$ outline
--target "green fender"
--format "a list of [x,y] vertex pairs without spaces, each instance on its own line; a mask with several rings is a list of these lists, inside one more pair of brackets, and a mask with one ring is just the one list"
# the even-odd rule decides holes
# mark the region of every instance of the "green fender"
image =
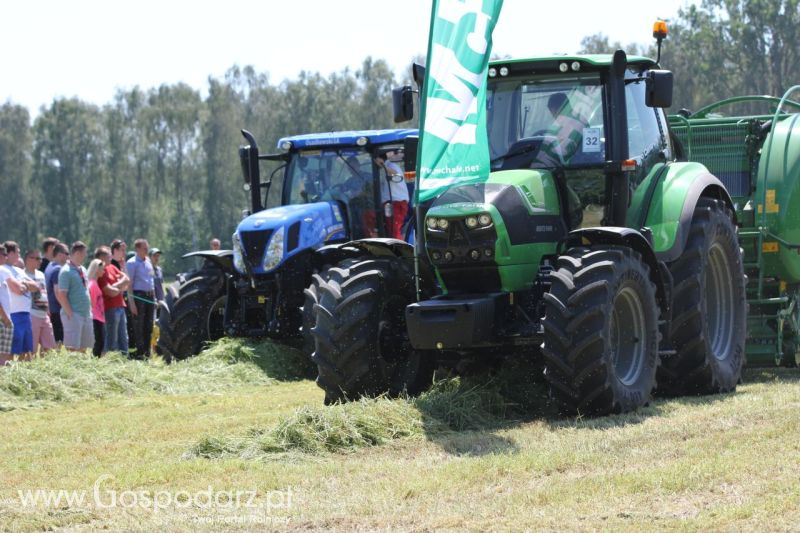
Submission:
[[670,262],[675,260],[682,254],[689,232],[695,207],[702,196],[718,199],[726,203],[735,214],[735,210],[730,195],[720,180],[709,172],[703,164],[691,162],[671,162],[655,166],[634,192],[627,217],[627,226],[634,228],[649,228],[652,233],[652,244],[657,257],[661,261]]

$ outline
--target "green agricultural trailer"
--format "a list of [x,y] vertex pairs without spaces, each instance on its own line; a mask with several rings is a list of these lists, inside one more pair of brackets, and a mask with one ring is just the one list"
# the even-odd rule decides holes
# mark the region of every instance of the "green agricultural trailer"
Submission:
[[[739,240],[744,253],[744,267],[749,280],[747,287],[749,309],[746,351],[748,365],[776,364],[795,367],[800,361],[800,219],[800,113],[800,104],[790,98],[800,87],[796,86],[788,90],[782,98],[770,96],[745,96],[723,100],[692,113],[688,111],[669,117],[671,130],[679,140],[685,159],[701,163],[722,181],[732,196],[739,226]],[[765,115],[736,113],[743,109],[763,108]]]
[[[351,242],[340,247],[353,255],[330,269],[326,280],[319,280],[314,359],[328,403],[381,393],[418,392],[430,384],[434,367],[450,367],[458,370],[512,356],[542,360],[551,395],[564,412],[594,414],[631,411],[647,403],[656,389],[663,394],[699,394],[735,391],[744,361],[747,312],[744,264],[737,237],[738,213],[743,212],[720,179],[701,163],[683,159],[664,110],[672,104],[672,73],[661,69],[656,61],[618,51],[614,55],[564,56],[500,60],[489,63],[486,100],[488,140],[492,171],[486,183],[454,183],[434,199],[418,204],[416,248],[404,243],[373,244],[369,255]],[[396,93],[395,119],[410,120],[411,87]],[[415,67],[415,80],[421,85],[420,69]]]

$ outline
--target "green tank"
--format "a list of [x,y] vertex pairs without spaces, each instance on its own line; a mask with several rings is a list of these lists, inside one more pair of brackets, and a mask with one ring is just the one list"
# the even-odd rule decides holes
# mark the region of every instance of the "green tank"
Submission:
[[800,115],[795,114],[779,119],[772,133],[765,141],[758,169],[755,194],[756,218],[758,225],[767,229],[763,245],[764,266],[765,276],[778,276],[788,284],[800,283],[800,253],[792,245],[800,242]]
[[[682,143],[686,159],[703,164],[725,184],[736,204],[740,246],[744,249],[745,269],[749,279],[747,293],[749,308],[747,343],[748,364],[776,363],[791,366],[800,363],[800,103],[788,97],[800,94],[800,86],[794,86],[781,98],[766,96],[745,96],[728,99],[708,106],[692,114],[670,116],[671,131]],[[767,104],[770,108],[768,113],[757,115],[724,114],[721,110],[741,104],[753,106]]]

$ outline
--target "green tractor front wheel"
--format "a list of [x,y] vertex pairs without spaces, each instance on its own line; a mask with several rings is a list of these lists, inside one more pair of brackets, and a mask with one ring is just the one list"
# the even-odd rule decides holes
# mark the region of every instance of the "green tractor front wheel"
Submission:
[[315,341],[315,349],[312,359],[318,367],[317,383],[325,392],[325,403],[329,404],[384,394],[392,396],[403,394],[416,395],[431,385],[434,368],[432,355],[411,349],[406,328],[405,313],[406,306],[416,300],[412,263],[401,258],[367,258],[357,260],[345,260],[316,279],[318,283],[315,323],[311,331]]
[[546,310],[543,322],[544,336],[542,351],[545,361],[545,376],[550,386],[551,395],[564,413],[598,415],[631,411],[647,403],[655,386],[655,375],[659,360],[659,309],[656,299],[656,289],[650,278],[649,270],[638,252],[624,247],[572,249],[558,259],[558,269],[551,274],[551,288],[545,295]]

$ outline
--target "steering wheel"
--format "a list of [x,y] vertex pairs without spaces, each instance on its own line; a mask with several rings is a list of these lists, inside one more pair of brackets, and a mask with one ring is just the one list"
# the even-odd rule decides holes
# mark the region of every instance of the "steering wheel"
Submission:
[[343,190],[341,184],[338,184],[333,186],[327,190],[320,196],[319,201],[328,201],[335,200],[339,198],[343,197]]
[[[539,150],[544,139],[540,136],[533,136],[520,139],[513,143],[509,148],[505,155],[499,157],[492,161],[494,169],[498,169],[505,170],[510,169],[529,168]],[[494,166],[497,162],[500,165]]]
[[[547,129],[540,129],[534,133],[534,134],[531,138],[539,138],[542,144],[546,142],[551,142],[557,145],[559,141],[558,137],[554,135]],[[563,155],[560,150],[555,150],[555,152],[558,157],[559,161],[562,166],[566,165]]]

